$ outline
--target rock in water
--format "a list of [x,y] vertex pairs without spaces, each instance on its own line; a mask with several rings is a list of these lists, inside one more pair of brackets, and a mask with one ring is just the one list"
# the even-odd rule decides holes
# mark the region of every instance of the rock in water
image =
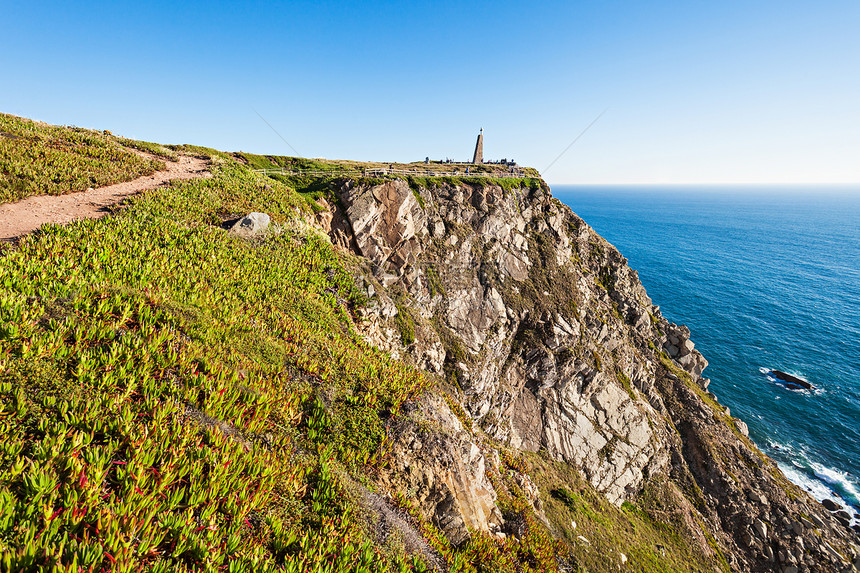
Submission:
[[826,498],[821,502],[824,507],[828,510],[832,512],[837,511],[842,508],[836,503],[832,499]]
[[252,212],[238,220],[231,228],[232,232],[241,236],[248,237],[257,236],[266,232],[271,222],[271,218],[268,214],[256,212]]
[[792,375],[786,373],[778,370],[772,370],[771,374],[778,379],[786,383],[786,387],[793,388],[814,389],[815,387],[809,382]]

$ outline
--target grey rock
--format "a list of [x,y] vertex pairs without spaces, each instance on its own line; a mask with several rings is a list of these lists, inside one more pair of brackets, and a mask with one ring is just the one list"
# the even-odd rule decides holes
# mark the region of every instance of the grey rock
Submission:
[[827,510],[832,512],[840,510],[841,506],[839,505],[831,499],[825,498],[821,503]]
[[258,236],[266,232],[269,228],[271,221],[270,215],[264,213],[252,212],[238,220],[230,229],[235,234],[245,237],[249,237]]
[[802,523],[798,520],[794,520],[791,524],[792,531],[797,535],[803,535],[805,529]]
[[[333,240],[364,258],[373,275],[374,306],[363,313],[362,335],[374,345],[429,371],[453,377],[468,429],[441,403],[424,402],[390,430],[393,466],[384,470],[391,490],[415,492],[415,505],[456,544],[466,540],[471,529],[499,535],[502,521],[487,472],[512,471],[500,463],[496,443],[515,450],[540,451],[555,461],[567,463],[613,504],[634,498],[652,476],[667,476],[670,484],[698,483],[706,503],[696,509],[684,504],[674,509],[690,523],[703,518],[717,539],[738,539],[743,547],[726,547],[726,559],[735,571],[770,569],[760,561],[774,559],[773,546],[801,548],[794,523],[802,512],[814,523],[816,511],[801,508],[803,502],[787,497],[772,465],[736,434],[749,432],[742,420],[726,423],[700,395],[711,381],[701,376],[708,363],[691,341],[689,329],[666,321],[622,256],[584,222],[540,188],[511,189],[446,182],[420,191],[424,208],[404,180],[375,185],[344,185],[328,225]],[[404,348],[394,323],[403,304],[415,320],[415,342]],[[831,570],[815,545],[802,557],[804,571]],[[538,515],[542,510],[539,493],[524,476],[517,482]],[[816,532],[816,538],[838,540],[831,523]],[[786,552],[785,565],[797,567],[797,551]],[[675,359],[669,364],[657,352],[663,350]],[[504,533],[517,536],[516,527],[509,524]],[[713,458],[712,444],[724,455]]]
[[822,541],[822,549],[833,561],[840,562],[843,560],[842,555],[835,550],[827,541]]
[[682,342],[678,348],[678,354],[680,357],[684,357],[688,355],[694,350],[694,344],[691,340],[687,339]]
[[792,549],[792,555],[797,563],[802,563],[803,559],[803,549],[800,545],[796,546]]
[[[386,477],[387,482],[402,491],[414,491],[418,504],[435,522],[453,544],[460,544],[470,537],[469,530],[488,531],[502,525],[502,516],[495,503],[496,493],[487,476],[487,460],[480,448],[471,438],[443,399],[426,394],[411,413],[413,419],[424,420],[423,424],[405,421],[390,430],[392,456],[397,464]],[[428,427],[440,428],[431,432]]]

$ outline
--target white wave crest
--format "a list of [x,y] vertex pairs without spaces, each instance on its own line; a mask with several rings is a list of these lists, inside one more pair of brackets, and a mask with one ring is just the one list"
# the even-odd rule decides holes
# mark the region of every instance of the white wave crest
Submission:
[[843,491],[850,499],[848,501],[854,504],[860,504],[860,487],[848,473],[824,466],[817,463],[812,463],[811,467],[817,477],[823,481],[834,486],[838,490]]

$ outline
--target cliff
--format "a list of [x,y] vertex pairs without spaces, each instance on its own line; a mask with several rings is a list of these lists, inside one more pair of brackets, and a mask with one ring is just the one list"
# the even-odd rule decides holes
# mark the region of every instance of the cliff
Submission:
[[[851,571],[860,557],[857,536],[787,479],[747,438],[745,426],[707,392],[706,361],[694,347],[687,329],[665,321],[622,256],[557,199],[531,169],[521,178],[493,178],[501,168],[481,166],[480,177],[368,178],[393,166],[232,154],[197,147],[157,145],[0,115],[0,157],[5,187],[36,195],[80,190],[84,163],[104,182],[127,179],[131,169],[192,155],[205,160],[212,177],[172,182],[141,194],[97,220],[47,226],[0,249],[0,569],[14,571],[64,570],[239,571]],[[123,163],[129,153],[145,155],[138,166]]]
[[[497,493],[487,474],[506,471],[500,456],[533,451],[539,458],[564,463],[580,472],[590,486],[614,505],[635,504],[659,491],[659,504],[697,541],[699,550],[712,562],[739,571],[843,570],[853,549],[838,550],[858,541],[809,496],[786,480],[777,467],[747,438],[747,428],[707,391],[706,360],[695,348],[687,328],[667,322],[653,303],[623,256],[549,192],[542,180],[438,183],[396,180],[373,184],[345,181],[336,190],[336,199],[318,219],[336,244],[362,257],[367,264],[359,279],[371,302],[365,312],[364,335],[374,344],[440,377],[443,399],[428,397],[412,408],[409,419],[391,428],[393,462],[385,477],[390,488],[415,492],[424,516],[431,518],[456,542],[466,538],[470,529],[510,533],[505,514],[494,503]],[[542,521],[541,501],[551,492],[538,491],[529,475],[520,472],[516,477]],[[569,522],[550,523],[555,531],[571,528]]]

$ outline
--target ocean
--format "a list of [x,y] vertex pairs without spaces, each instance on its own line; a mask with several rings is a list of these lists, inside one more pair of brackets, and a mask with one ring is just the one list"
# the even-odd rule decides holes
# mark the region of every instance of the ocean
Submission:
[[[860,514],[860,188],[676,187],[553,186],[553,193],[624,254],[667,320],[690,327],[692,340],[710,363],[703,375],[712,380],[710,389],[738,417],[747,423],[754,443],[776,461],[787,477],[819,499],[830,498]],[[800,377],[815,386],[812,390],[790,389],[768,372],[775,369]]]

